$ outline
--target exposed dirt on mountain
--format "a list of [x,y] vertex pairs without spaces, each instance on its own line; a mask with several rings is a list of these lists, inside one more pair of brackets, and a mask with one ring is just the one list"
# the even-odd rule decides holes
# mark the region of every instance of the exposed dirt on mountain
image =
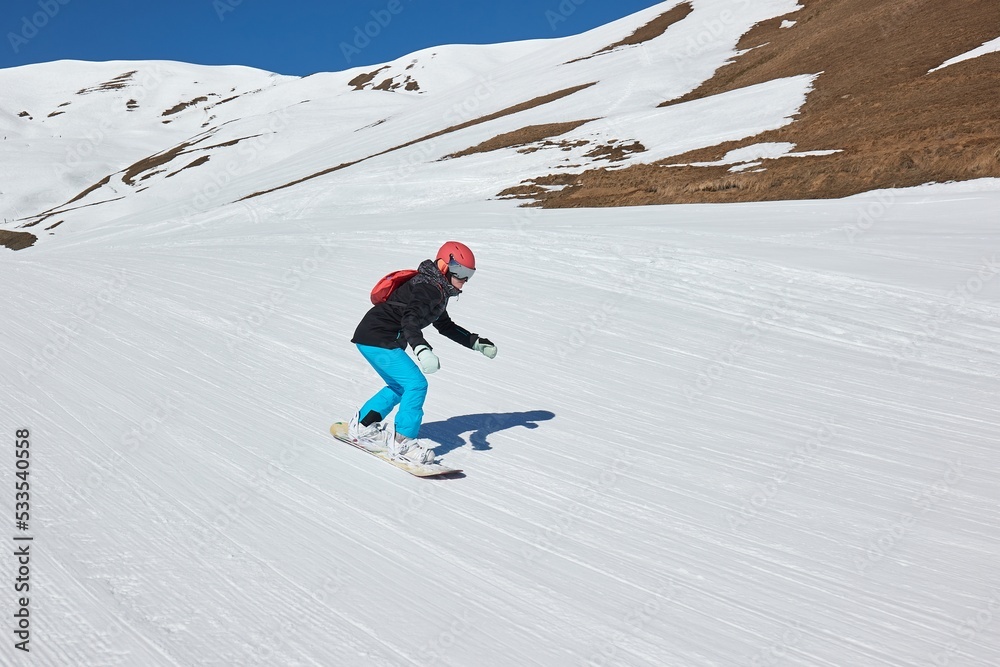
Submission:
[[607,52],[622,46],[636,45],[656,38],[664,34],[669,27],[687,17],[694,9],[689,1],[679,4],[635,31],[627,37],[598,51],[597,53]]
[[192,106],[194,106],[202,102],[208,102],[208,97],[204,96],[200,96],[188,101],[179,103],[176,105],[164,111],[161,115],[164,116],[169,116],[178,113],[183,110]]
[[191,141],[184,142],[165,151],[147,157],[131,165],[123,170],[122,181],[128,185],[134,185],[136,179],[139,175],[152,170],[169,163],[179,156],[185,153],[190,148],[211,136],[209,133]]
[[619,141],[611,141],[599,145],[589,152],[585,153],[585,156],[597,160],[606,160],[610,162],[621,161],[630,154],[644,152],[648,149],[639,142],[637,140],[627,144]]
[[[205,146],[196,145],[214,135],[215,131],[209,131],[190,141],[182,143],[168,150],[148,157],[135,163],[123,171],[122,181],[129,185],[134,185],[137,176],[143,174],[139,180],[144,180],[155,173],[160,173],[153,170],[158,167],[169,164],[179,157],[190,153],[234,146],[243,141],[255,138],[261,135],[252,135]],[[201,165],[208,161],[208,156],[204,156],[169,174],[171,176],[185,169]]]
[[664,34],[669,27],[687,17],[693,10],[693,6],[687,1],[672,8],[636,30],[631,34],[618,42],[608,45],[588,56],[572,60],[565,64],[582,61],[623,46],[637,45],[656,38]]
[[527,126],[511,132],[501,134],[470,148],[448,155],[444,159],[458,158],[478,153],[482,153],[505,148],[525,146],[567,133],[586,123],[596,119],[586,119],[561,123],[553,123]]
[[563,139],[558,141],[546,140],[529,145],[522,148],[518,149],[517,153],[528,154],[533,153],[541,150],[556,149],[567,151],[584,146],[590,143],[589,141],[580,139],[576,140]]
[[[382,71],[390,68],[388,64],[377,69],[359,74],[347,83],[356,91],[369,90],[376,90],[390,92],[402,89],[411,92],[417,92],[421,89],[418,81],[408,74],[403,75],[391,76],[381,80],[377,85],[373,83],[376,78]],[[410,70],[413,66],[413,62],[405,69]]]
[[390,67],[386,65],[370,72],[362,73],[358,75],[348,82],[348,85],[352,86],[354,90],[359,91],[364,90],[378,74],[384,70]]
[[[548,189],[553,179],[565,180],[565,175],[546,176],[523,184],[518,193],[537,192],[541,206],[607,206],[688,202],[713,202],[842,197],[873,189],[1000,175],[1000,117],[997,92],[1000,79],[1000,52],[986,55],[928,73],[943,62],[1000,35],[1000,14],[994,0],[965,0],[960,3],[912,0],[887,5],[860,0],[800,0],[804,8],[792,14],[760,23],[743,37],[737,48],[749,51],[731,61],[700,87],[679,99],[664,101],[663,106],[699,99],[782,77],[821,73],[796,121],[778,130],[684,154],[652,165],[640,165],[612,171],[588,170],[559,191]],[[837,154],[816,157],[764,159],[757,171],[730,173],[728,166],[701,167],[672,165],[717,161],[730,150],[762,142],[792,142],[798,151],[841,149]],[[792,28],[780,28],[786,18],[797,21]]]
[[12,250],[21,250],[32,246],[37,241],[37,237],[31,233],[0,230],[0,245],[4,246]]
[[419,91],[420,87],[417,80],[407,75],[399,81],[392,77],[387,78],[377,85],[371,89],[389,92],[402,88],[407,91],[414,92]]
[[[187,169],[199,166],[206,163],[210,160],[211,155],[203,155],[181,168],[166,175],[166,178],[170,178]],[[147,177],[148,176],[144,176],[143,180]],[[148,175],[152,176],[152,173]]]
[[123,89],[129,84],[132,78],[137,73],[137,69],[120,74],[108,81],[89,87],[81,89],[76,93],[80,95],[103,91]]

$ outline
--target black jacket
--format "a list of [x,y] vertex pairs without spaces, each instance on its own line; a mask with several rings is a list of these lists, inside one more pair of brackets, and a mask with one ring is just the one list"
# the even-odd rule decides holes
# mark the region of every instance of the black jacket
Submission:
[[431,347],[422,334],[422,329],[431,324],[443,335],[471,349],[479,336],[453,323],[446,310],[449,297],[458,296],[461,292],[453,286],[432,260],[425,260],[419,265],[417,275],[396,289],[386,302],[373,306],[361,320],[352,339],[352,343],[383,348],[405,348],[408,343],[413,349],[420,345]]

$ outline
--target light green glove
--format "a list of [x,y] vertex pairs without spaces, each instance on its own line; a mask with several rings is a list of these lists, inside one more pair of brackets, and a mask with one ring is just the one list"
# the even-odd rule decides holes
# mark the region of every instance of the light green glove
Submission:
[[414,349],[414,353],[424,374],[431,374],[440,369],[440,361],[429,346],[425,345],[420,345]]
[[487,339],[479,336],[473,346],[474,350],[481,353],[491,359],[495,358],[497,354],[497,346]]

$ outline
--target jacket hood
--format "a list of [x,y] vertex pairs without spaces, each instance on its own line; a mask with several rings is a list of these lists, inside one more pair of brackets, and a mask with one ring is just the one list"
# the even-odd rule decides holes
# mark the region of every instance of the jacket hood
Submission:
[[440,286],[448,297],[455,297],[461,295],[461,290],[455,288],[447,278],[438,268],[434,260],[426,259],[418,265],[418,276],[423,278],[430,282],[434,282]]

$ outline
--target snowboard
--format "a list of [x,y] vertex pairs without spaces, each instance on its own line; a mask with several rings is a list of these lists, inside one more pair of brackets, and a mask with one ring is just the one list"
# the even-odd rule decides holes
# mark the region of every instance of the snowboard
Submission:
[[330,428],[330,432],[335,438],[407,472],[418,477],[430,477],[462,472],[461,470],[448,467],[437,462],[429,464],[419,464],[393,459],[384,451],[372,451],[348,439],[348,422],[335,422]]

